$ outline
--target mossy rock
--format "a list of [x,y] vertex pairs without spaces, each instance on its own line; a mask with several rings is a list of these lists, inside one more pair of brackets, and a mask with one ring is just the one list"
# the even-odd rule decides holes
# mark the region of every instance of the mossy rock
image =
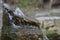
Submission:
[[49,39],[52,40],[60,40],[60,36],[57,32],[53,31],[48,31],[50,32],[46,32],[48,33],[46,34]]

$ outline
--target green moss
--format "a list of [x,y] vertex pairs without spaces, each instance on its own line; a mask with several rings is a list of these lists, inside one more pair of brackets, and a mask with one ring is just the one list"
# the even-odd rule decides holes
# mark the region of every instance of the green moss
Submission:
[[47,34],[47,36],[50,40],[52,40],[50,39],[55,40],[55,37],[57,40],[60,36],[56,31],[47,31],[46,36]]
[[56,32],[54,31],[47,31],[46,34],[48,37],[52,37],[51,36],[56,34]]

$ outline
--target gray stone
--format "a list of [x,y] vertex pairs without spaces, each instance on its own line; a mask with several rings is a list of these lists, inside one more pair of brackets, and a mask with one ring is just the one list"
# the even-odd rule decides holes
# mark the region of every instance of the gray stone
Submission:
[[0,35],[1,37],[1,33],[2,21],[2,12],[3,14],[2,5],[2,0],[0,0]]

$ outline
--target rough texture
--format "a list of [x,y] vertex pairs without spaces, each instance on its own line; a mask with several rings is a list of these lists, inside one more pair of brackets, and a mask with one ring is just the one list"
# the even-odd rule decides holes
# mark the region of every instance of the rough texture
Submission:
[[2,21],[2,3],[1,5],[2,1],[3,0],[0,0],[0,35],[1,37],[1,33]]
[[[38,23],[36,23],[37,20],[30,18],[32,17],[27,18],[29,16],[26,17],[24,15],[23,17],[21,16],[14,15],[13,11],[6,8],[4,8],[3,13],[3,20],[2,33],[1,40],[26,40],[24,39],[28,40],[26,38],[28,38],[26,36],[33,35],[34,35],[34,38],[31,39],[34,39],[35,37],[35,35],[40,35],[40,29],[37,27],[39,27]],[[13,17],[10,17],[11,15]],[[24,17],[25,17],[25,20],[24,18]],[[25,39],[24,37],[25,37],[26,37]],[[10,13],[10,16],[9,15]],[[13,19],[10,19],[11,18]],[[29,19],[30,19],[30,20],[29,21]],[[23,37],[22,36],[23,34]],[[31,37],[32,37],[33,36],[31,36]],[[21,37],[22,37],[22,38],[21,39]],[[38,38],[37,37],[37,39],[38,39]]]

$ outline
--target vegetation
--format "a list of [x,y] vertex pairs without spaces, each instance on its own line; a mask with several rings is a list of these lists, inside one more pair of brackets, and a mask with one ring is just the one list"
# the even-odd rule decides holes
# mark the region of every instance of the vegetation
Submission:
[[43,0],[22,0],[18,3],[16,3],[18,6],[23,7],[30,5],[33,6],[40,4],[42,1]]
[[60,34],[59,34],[55,31],[47,31],[47,34],[46,32],[47,37],[51,40],[60,40]]

